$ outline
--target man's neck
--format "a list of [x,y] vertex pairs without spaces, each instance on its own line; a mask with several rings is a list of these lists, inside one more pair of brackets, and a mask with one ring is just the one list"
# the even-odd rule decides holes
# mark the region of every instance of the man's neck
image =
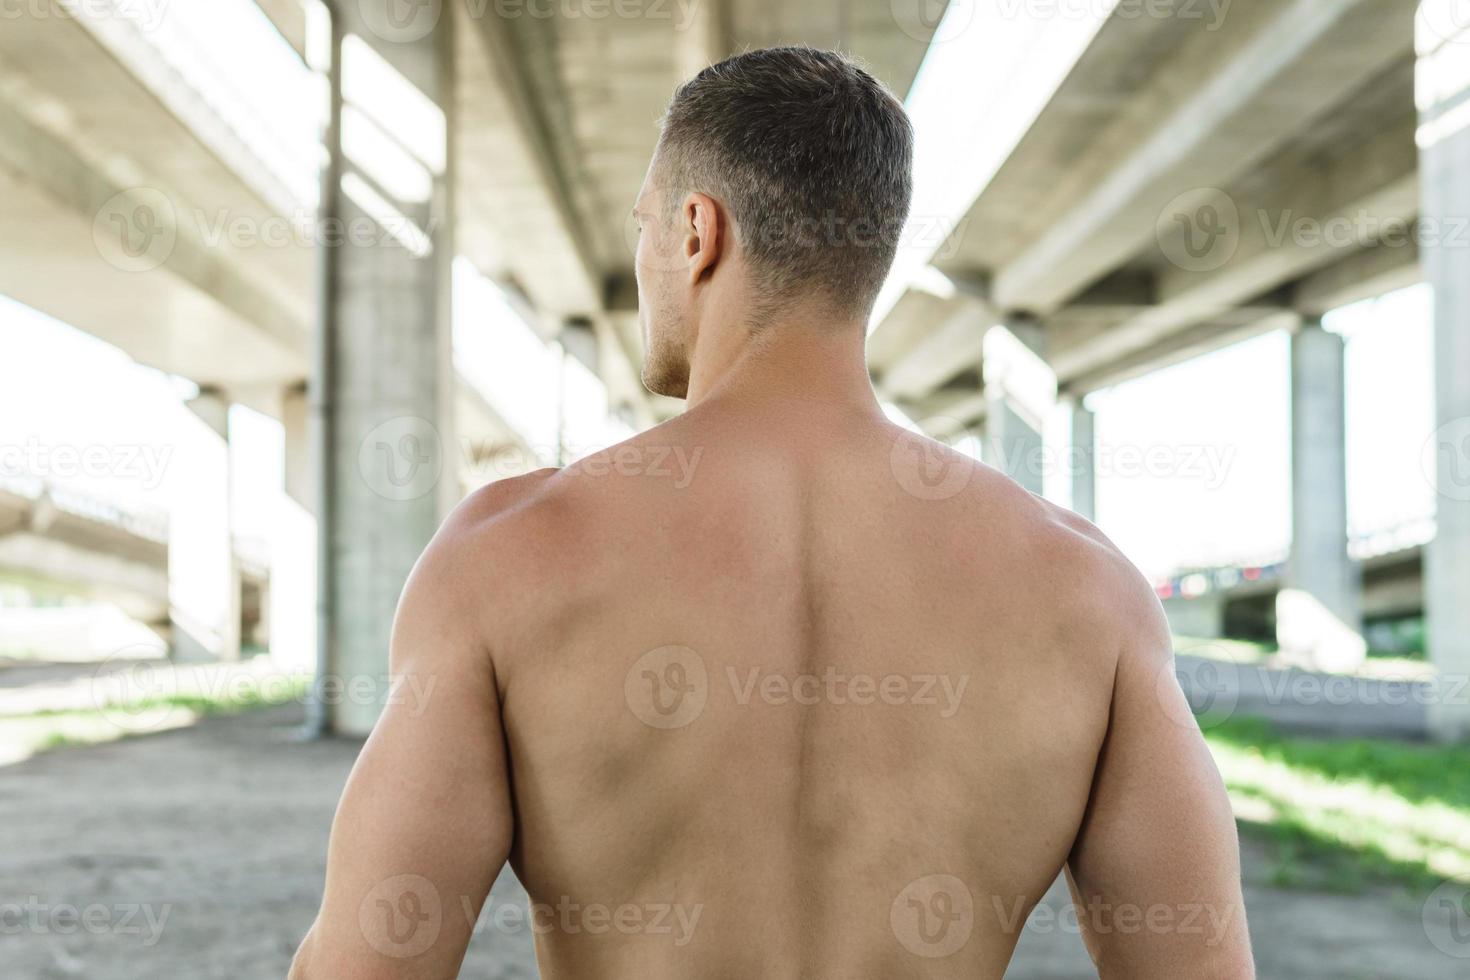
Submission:
[[690,377],[686,399],[689,409],[708,403],[772,404],[792,401],[833,406],[847,412],[882,414],[871,385],[865,359],[866,326],[859,320],[838,320],[829,315],[792,313],[753,330],[741,323],[720,323],[715,331],[705,328],[691,360]]

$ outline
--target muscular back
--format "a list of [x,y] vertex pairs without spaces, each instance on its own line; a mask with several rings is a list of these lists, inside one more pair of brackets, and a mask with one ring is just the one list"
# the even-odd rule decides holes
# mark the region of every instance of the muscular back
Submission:
[[[493,485],[463,506],[414,576],[395,637],[395,669],[421,672],[453,687],[418,720],[384,719],[349,786],[343,813],[374,779],[424,763],[425,753],[454,752],[450,773],[407,776],[412,793],[452,812],[419,834],[456,853],[440,861],[407,846],[377,861],[374,873],[342,873],[351,896],[371,890],[390,873],[424,876],[442,896],[469,895],[475,908],[506,855],[530,893],[544,977],[1001,977],[1027,913],[1070,860],[1090,944],[1104,976],[1248,976],[1232,827],[1217,778],[1169,673],[1169,641],[1150,591],[1091,526],[1039,500],[996,473],[872,416],[846,419],[812,404],[742,409],[712,403],[568,469]],[[408,817],[364,800],[357,837],[368,847]],[[423,976],[451,976],[463,946],[446,914],[448,952],[422,954]],[[1133,906],[1163,928],[1120,927]]]

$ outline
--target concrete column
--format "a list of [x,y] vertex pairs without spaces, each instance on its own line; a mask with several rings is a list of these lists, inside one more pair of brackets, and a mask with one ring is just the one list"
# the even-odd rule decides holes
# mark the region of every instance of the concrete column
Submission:
[[290,498],[309,511],[313,504],[313,497],[310,452],[310,404],[305,383],[286,388],[280,395],[280,410],[283,432],[283,460],[284,490]]
[[1437,536],[1428,544],[1425,566],[1425,594],[1429,654],[1442,679],[1441,696],[1430,704],[1429,715],[1432,734],[1443,740],[1470,739],[1470,696],[1460,689],[1470,670],[1470,381],[1470,251],[1455,233],[1470,210],[1470,120],[1464,111],[1470,97],[1470,78],[1463,69],[1470,49],[1470,26],[1453,0],[1424,0],[1419,12],[1416,100],[1420,108],[1421,229],[1434,230],[1421,241],[1422,266],[1434,292],[1436,432],[1425,443],[1425,470],[1436,486]]
[[1055,401],[1057,381],[1041,356],[1044,340],[1040,326],[1013,316],[1007,325],[990,328],[985,335],[982,371],[986,408],[982,453],[985,461],[1003,472],[1027,489],[1039,495],[1044,492],[1045,454],[1043,428],[1046,415]]
[[[316,511],[319,527],[319,674],[313,724],[330,732],[360,735],[372,729],[387,695],[391,624],[405,579],[458,493],[449,307],[451,262],[453,257],[451,112],[453,99],[452,17],[429,18],[409,29],[362,20],[371,5],[341,4],[338,108],[326,139],[340,169],[324,178],[324,221],[346,233],[323,250],[323,314],[311,392],[319,484]],[[340,148],[366,120],[409,154],[407,173],[401,160],[343,158]]]
[[174,454],[178,483],[170,513],[168,561],[170,638],[174,658],[191,662],[238,659],[240,651],[240,577],[234,554],[231,506],[231,470],[228,416],[230,401],[219,392],[204,390],[187,403],[194,416],[185,451]]
[[1191,599],[1176,595],[1162,601],[1162,605],[1171,630],[1176,636],[1199,640],[1218,640],[1224,638],[1226,595],[1222,592],[1211,592]]
[[1277,604],[1278,640],[1284,652],[1323,669],[1345,669],[1360,661],[1365,653],[1361,638],[1361,573],[1347,552],[1346,441],[1344,365],[1345,346],[1342,338],[1323,329],[1319,319],[1309,319],[1294,333],[1291,344],[1291,451],[1293,535],[1287,584]]
[[1069,455],[1072,495],[1072,510],[1089,521],[1096,521],[1096,455],[1095,414],[1083,404],[1079,397],[1072,405],[1071,451]]
[[295,385],[281,392],[279,406],[283,429],[283,495],[272,527],[270,581],[267,610],[267,642],[271,657],[282,670],[306,673],[316,667],[317,560],[316,547],[318,528],[311,510],[315,501],[311,467],[310,406],[305,385]]
[[1007,395],[1003,387],[998,385],[987,385],[985,426],[982,448],[985,461],[1001,470],[1026,489],[1039,495],[1044,491],[1044,472],[1039,462],[1043,459],[1044,443],[1039,420],[1029,415]]

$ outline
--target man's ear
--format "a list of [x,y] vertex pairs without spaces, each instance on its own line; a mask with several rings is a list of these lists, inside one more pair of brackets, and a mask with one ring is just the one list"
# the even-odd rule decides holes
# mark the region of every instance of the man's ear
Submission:
[[712,274],[721,257],[724,246],[723,213],[715,200],[706,194],[691,192],[682,202],[681,221],[684,238],[683,244],[690,284],[694,286]]

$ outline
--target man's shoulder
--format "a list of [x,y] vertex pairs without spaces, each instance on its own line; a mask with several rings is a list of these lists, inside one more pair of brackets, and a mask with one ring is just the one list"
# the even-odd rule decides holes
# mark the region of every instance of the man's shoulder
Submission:
[[972,488],[978,518],[957,529],[966,548],[995,555],[991,570],[999,567],[1005,579],[1046,605],[1046,614],[1086,620],[1094,628],[1128,635],[1143,625],[1151,626],[1162,616],[1153,587],[1117,545],[1091,521],[1024,488],[994,469],[982,466]]
[[579,550],[576,543],[598,537],[599,531],[616,518],[625,517],[628,507],[647,509],[641,491],[668,483],[679,489],[688,485],[703,450],[690,451],[665,427],[658,427],[579,458],[563,467],[548,467],[491,482],[470,493],[447,519],[441,534],[453,537],[463,549],[476,553],[500,568],[509,563],[553,564]]
[[1090,521],[1056,504],[1044,503],[1053,527],[1049,552],[1068,592],[1079,599],[1079,605],[1089,611],[1099,630],[1098,638],[1115,642],[1114,653],[1142,656],[1151,663],[1160,663],[1172,657],[1172,639],[1156,591],[1142,573],[1110,539]]
[[522,541],[528,543],[538,535],[528,525],[552,526],[544,513],[548,487],[559,471],[552,467],[490,482],[472,491],[457,505],[443,522],[419,563],[421,571],[439,576],[450,576],[468,580],[517,564]]
[[1112,587],[1109,591],[1111,599],[1136,599],[1141,589],[1152,595],[1152,591],[1138,569],[1116,544],[1092,522],[1072,510],[1041,499],[1051,546],[1056,552],[1062,566],[1075,568],[1080,576],[1096,576],[1096,580]]
[[549,484],[561,471],[554,467],[544,467],[522,474],[493,481],[473,490],[457,507],[449,520],[476,526],[501,518],[536,501],[544,495]]

